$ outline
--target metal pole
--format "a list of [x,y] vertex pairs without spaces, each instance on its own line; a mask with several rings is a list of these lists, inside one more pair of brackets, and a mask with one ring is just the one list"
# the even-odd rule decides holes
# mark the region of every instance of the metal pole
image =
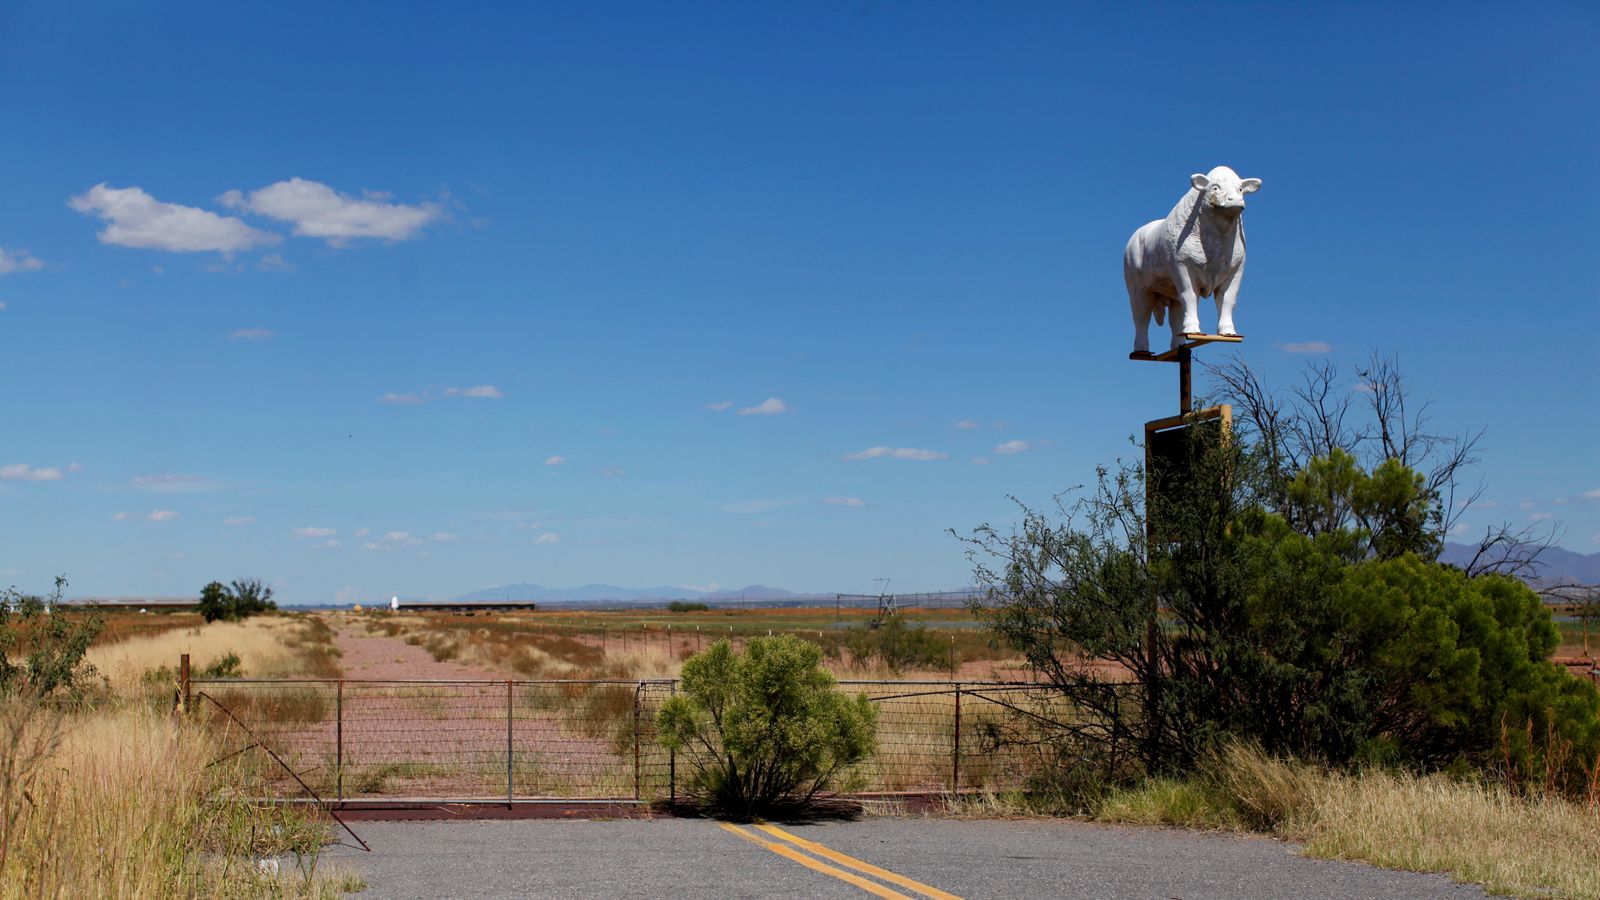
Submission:
[[640,744],[640,715],[644,683],[642,680],[636,689],[633,722],[634,776],[634,798],[637,802],[641,797],[641,767]]
[[1191,348],[1185,344],[1178,351],[1178,360],[1180,367],[1179,383],[1180,391],[1180,414],[1185,415],[1189,414],[1192,410],[1191,379]]
[[512,806],[514,789],[513,774],[513,725],[514,721],[513,708],[513,683],[509,678],[506,682],[506,717],[507,725],[506,746],[507,750],[506,773],[506,796],[508,808]]
[[955,694],[953,755],[952,768],[953,772],[952,791],[958,793],[960,788],[961,724],[961,685],[957,682]]
[[[676,800],[676,753],[675,748],[670,751],[669,758],[669,798],[670,802],[675,804]],[[670,695],[675,697],[677,682],[675,678],[670,684]]]
[[343,796],[343,766],[342,741],[344,680],[340,679],[337,685],[336,696],[336,799],[342,802]]
[[190,655],[185,653],[180,656],[180,680],[181,708],[185,713],[190,709],[191,697],[191,676]]

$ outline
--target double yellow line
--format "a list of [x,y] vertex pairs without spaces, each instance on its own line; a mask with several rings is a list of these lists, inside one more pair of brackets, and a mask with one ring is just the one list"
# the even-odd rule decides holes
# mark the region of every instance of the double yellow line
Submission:
[[718,823],[721,828],[811,869],[834,877],[880,897],[910,900],[909,895],[892,890],[876,882],[820,861],[799,851],[803,850],[848,868],[909,890],[918,895],[936,900],[962,900],[957,896],[833,850],[821,844],[799,837],[772,825],[757,822],[754,828],[785,843],[769,840],[759,834],[729,823]]

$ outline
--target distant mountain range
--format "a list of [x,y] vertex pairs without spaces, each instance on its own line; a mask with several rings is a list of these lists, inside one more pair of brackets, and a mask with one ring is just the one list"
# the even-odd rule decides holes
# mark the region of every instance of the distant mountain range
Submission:
[[[629,604],[679,600],[722,602],[743,600],[762,601],[791,601],[812,598],[832,598],[832,594],[805,594],[762,585],[751,585],[740,589],[697,590],[692,588],[666,585],[646,588],[629,588],[603,584],[592,584],[569,588],[552,588],[530,583],[518,583],[487,588],[455,598],[456,602],[481,603],[511,600],[525,600],[549,603],[585,603],[608,602]],[[1529,580],[1549,584],[1563,583],[1600,584],[1600,553],[1582,554],[1559,547],[1551,547],[1541,555],[1538,578]],[[1442,562],[1463,566],[1470,562],[1477,546],[1447,542],[1440,558]]]
[[[1539,557],[1537,575],[1524,580],[1549,585],[1564,583],[1576,583],[1590,585],[1600,584],[1600,552],[1583,554],[1560,547],[1549,547]],[[1460,544],[1447,542],[1439,560],[1463,567],[1470,562],[1477,551],[1477,545]]]
[[722,589],[706,591],[676,586],[662,586],[647,588],[628,588],[602,584],[592,584],[569,588],[551,588],[535,584],[518,583],[492,587],[455,598],[456,602],[487,602],[511,600],[529,600],[556,603],[578,603],[604,601],[631,603],[681,599],[701,601],[764,600],[789,600],[807,596],[783,589],[754,585],[739,589]]

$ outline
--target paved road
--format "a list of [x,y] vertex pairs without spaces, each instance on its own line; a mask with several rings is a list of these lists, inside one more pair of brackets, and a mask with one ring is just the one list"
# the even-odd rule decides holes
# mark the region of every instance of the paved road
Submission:
[[1359,864],[1303,859],[1293,846],[1263,838],[1100,826],[1070,821],[988,821],[876,817],[862,821],[783,825],[773,832],[690,819],[570,821],[360,822],[355,828],[374,848],[370,854],[343,847],[332,848],[322,859],[363,871],[370,887],[359,898],[522,897],[674,897],[678,896],[858,898],[872,896],[999,898],[1048,897],[1119,898],[1483,898],[1479,888],[1453,884],[1445,877],[1388,871]]

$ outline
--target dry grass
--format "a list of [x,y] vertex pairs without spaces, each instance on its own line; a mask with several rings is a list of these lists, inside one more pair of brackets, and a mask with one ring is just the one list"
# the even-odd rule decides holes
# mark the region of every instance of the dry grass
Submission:
[[1270,758],[1257,750],[1236,746],[1226,751],[1211,769],[1212,775],[1188,780],[1153,779],[1131,789],[1113,792],[1099,805],[1095,817],[1103,821],[1262,831],[1304,843],[1307,854],[1324,858],[1358,860],[1393,868],[1447,874],[1459,881],[1482,883],[1491,892],[1516,896],[1600,898],[1600,807],[1553,797],[1520,798],[1502,787],[1444,777],[1372,772],[1352,776]]
[[212,665],[231,652],[240,658],[243,672],[252,676],[264,676],[292,671],[296,655],[286,642],[297,628],[297,622],[283,617],[257,617],[240,622],[220,622],[92,647],[85,658],[106,678],[118,694],[131,695],[144,683],[146,673],[164,668],[175,669],[182,654],[189,653],[192,667],[199,669]]
[[92,646],[85,658],[105,678],[116,696],[133,697],[147,690],[152,676],[175,678],[181,654],[190,654],[192,670],[199,672],[224,660],[231,653],[239,658],[238,675],[250,677],[308,676],[313,677],[337,677],[340,673],[332,643],[332,632],[322,620],[308,616],[257,616],[241,622],[217,622]]
[[[7,817],[0,874],[0,897],[127,897],[131,898],[272,896],[331,897],[360,887],[360,878],[315,868],[316,851],[327,834],[324,827],[291,812],[216,801],[217,793],[250,777],[244,760],[208,769],[219,748],[204,734],[139,704],[63,718],[49,707],[10,700],[4,711],[6,745],[0,754],[7,777],[4,794],[15,815]],[[277,878],[257,874],[254,858],[297,852],[301,865],[283,865]],[[31,770],[13,764],[27,762],[10,751],[17,746],[33,746],[45,751]]]

